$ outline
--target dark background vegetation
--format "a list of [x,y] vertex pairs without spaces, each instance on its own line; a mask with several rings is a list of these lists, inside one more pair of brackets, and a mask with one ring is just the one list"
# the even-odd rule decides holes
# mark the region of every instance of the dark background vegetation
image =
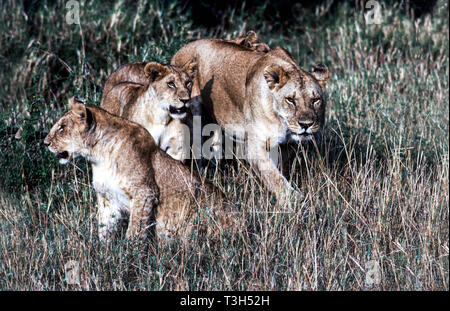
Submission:
[[[320,289],[389,289],[448,289],[448,80],[449,68],[448,1],[382,1],[382,25],[368,25],[364,17],[366,1],[238,1],[218,2],[186,0],[176,1],[81,1],[81,25],[68,25],[65,20],[67,1],[1,1],[0,6],[0,217],[0,289]],[[272,199],[243,162],[207,174],[233,201],[246,203],[241,219],[246,231],[241,235],[224,237],[219,244],[161,240],[160,251],[145,264],[136,262],[125,240],[104,250],[96,237],[95,196],[90,184],[90,167],[83,159],[61,167],[42,142],[50,127],[66,109],[68,97],[76,95],[98,106],[105,80],[120,64],[145,60],[169,62],[173,54],[187,42],[204,37],[233,38],[254,29],[263,41],[273,47],[280,45],[290,51],[302,68],[308,71],[315,62],[324,62],[333,72],[327,87],[328,101],[326,127],[320,145],[298,153],[291,178],[307,196],[309,209],[300,204],[293,213],[277,213]],[[82,285],[69,285],[64,278],[64,263],[71,259],[78,260],[82,267]],[[374,285],[366,283],[367,263],[372,260],[380,266],[382,281]],[[130,266],[138,267],[137,272],[129,274]]]
[[[185,12],[196,12],[192,16],[195,25],[207,27],[231,27],[226,18],[232,12],[244,11],[250,15],[257,14],[265,20],[270,21],[273,26],[281,29],[294,23],[302,22],[300,16],[293,11],[293,7],[302,7],[301,15],[304,15],[307,20],[310,15],[320,11],[320,17],[326,18],[333,18],[339,8],[344,2],[351,8],[357,10],[365,10],[367,1],[362,0],[319,0],[315,1],[301,0],[297,1],[283,0],[274,1],[256,0],[242,1],[236,0],[215,2],[217,1],[185,0],[180,2]],[[413,0],[411,1],[383,1],[383,3],[389,6],[397,4],[400,10],[407,14],[410,14],[413,18],[432,13],[437,0]],[[314,22],[320,23],[320,19]]]

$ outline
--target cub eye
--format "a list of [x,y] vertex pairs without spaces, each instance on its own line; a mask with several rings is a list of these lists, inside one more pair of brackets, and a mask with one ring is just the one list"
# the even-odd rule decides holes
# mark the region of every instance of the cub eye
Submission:
[[64,125],[60,125],[58,128],[58,132],[62,132],[64,130],[65,126]]
[[320,98],[314,98],[316,99],[312,99],[313,106],[316,108],[318,108],[320,106],[321,100]]
[[167,83],[168,87],[173,88],[175,88],[175,83],[173,82],[169,82]]
[[187,83],[186,81],[186,86],[189,90],[192,86],[192,82],[190,81],[189,81]]
[[295,106],[296,104],[294,99],[292,98],[290,98],[286,97],[285,99],[288,104]]

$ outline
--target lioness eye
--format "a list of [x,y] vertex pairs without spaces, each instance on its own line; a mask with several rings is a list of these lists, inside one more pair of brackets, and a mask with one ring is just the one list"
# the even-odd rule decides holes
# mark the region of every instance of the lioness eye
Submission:
[[290,104],[295,106],[295,100],[292,98],[286,98],[286,100],[285,98],[286,102]]
[[169,82],[167,83],[168,87],[173,88],[175,88],[175,83],[173,82]]
[[189,80],[186,84],[187,89],[188,88],[191,88],[192,84],[191,80],[190,82]]
[[60,125],[58,129],[58,132],[62,132],[64,129],[64,125]]

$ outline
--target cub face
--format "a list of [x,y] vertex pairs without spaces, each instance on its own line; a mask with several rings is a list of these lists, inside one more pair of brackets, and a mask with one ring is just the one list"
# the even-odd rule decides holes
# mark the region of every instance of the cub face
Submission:
[[66,113],[54,124],[49,133],[44,140],[44,143],[49,149],[53,153],[58,157],[60,164],[67,164],[71,159],[83,154],[83,152],[86,148],[87,133],[95,122],[92,112],[83,105],[79,103],[73,98],[70,101],[70,110]]
[[192,60],[180,68],[169,65],[164,65],[154,62],[147,63],[144,69],[144,73],[149,79],[151,86],[148,91],[156,93],[156,96],[163,109],[168,111],[171,117],[175,119],[181,119],[185,117],[187,112],[188,104],[191,98],[191,92],[193,84],[192,80],[196,69],[196,61]]
[[264,77],[274,98],[274,110],[287,126],[290,132],[290,139],[302,142],[312,140],[315,134],[319,132],[322,128],[324,123],[325,107],[325,101],[323,88],[330,76],[327,66],[320,64],[315,66],[311,74],[295,68],[286,68],[277,64],[273,64],[266,67],[264,73]]

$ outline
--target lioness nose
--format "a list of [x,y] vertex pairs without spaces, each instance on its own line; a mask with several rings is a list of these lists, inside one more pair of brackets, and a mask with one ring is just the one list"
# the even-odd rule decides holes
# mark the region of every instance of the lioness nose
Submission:
[[188,98],[180,98],[180,101],[185,104],[186,104],[191,100]]
[[305,129],[308,129],[313,123],[313,121],[308,120],[306,121],[298,121],[298,123],[300,126],[301,127]]
[[45,137],[44,142],[44,143],[47,147],[51,144],[50,143],[48,139],[48,137],[49,136]]

